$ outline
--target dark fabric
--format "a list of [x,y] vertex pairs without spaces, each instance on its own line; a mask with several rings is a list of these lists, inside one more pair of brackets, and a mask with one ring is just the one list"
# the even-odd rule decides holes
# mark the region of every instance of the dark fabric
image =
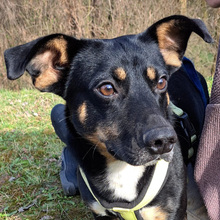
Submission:
[[[201,74],[197,72],[190,73],[192,72],[187,72],[185,67],[184,69],[183,65],[179,70],[172,74],[169,80],[168,87],[168,92],[170,96],[170,100],[174,103],[173,104],[182,109],[188,116],[190,121],[194,127],[196,131],[197,141],[199,139],[202,131],[204,121],[205,113],[205,107],[201,94],[193,81],[189,76],[195,74],[197,75],[196,80],[199,80],[198,84],[203,88],[205,94],[205,98],[208,102],[209,96],[208,98],[208,93],[207,86],[205,80]],[[195,163],[195,155],[196,155],[199,142],[196,141],[193,145],[194,150],[194,154],[189,161],[188,156],[188,150],[192,147],[190,138],[186,137],[184,130],[180,124],[180,120],[176,119],[175,118],[175,122],[174,126],[178,136],[181,145],[182,155],[183,155],[185,164],[187,164],[190,162]],[[187,67],[188,71],[191,69]],[[185,92],[189,90],[191,92]]]
[[197,72],[194,66],[194,65],[191,60],[185,57],[183,59],[183,67],[186,71],[187,76],[188,76],[198,90],[202,98],[204,105],[205,107],[207,104],[207,99],[202,85]]
[[65,112],[65,105],[61,104],[55,105],[51,112],[51,118],[52,124],[56,133],[61,140],[61,141],[65,143],[66,147],[63,150],[61,158],[62,160],[62,164],[60,174],[60,178],[61,182],[65,195],[74,195],[78,193],[77,172],[78,163],[76,157],[71,149],[71,146],[68,145],[69,140],[68,142],[69,131],[67,127],[65,117],[66,119]]
[[51,118],[52,124],[57,135],[61,140],[63,142],[66,144],[67,144],[67,139],[68,133],[69,133],[66,125],[65,114],[65,105],[61,104],[55,105],[51,112]]

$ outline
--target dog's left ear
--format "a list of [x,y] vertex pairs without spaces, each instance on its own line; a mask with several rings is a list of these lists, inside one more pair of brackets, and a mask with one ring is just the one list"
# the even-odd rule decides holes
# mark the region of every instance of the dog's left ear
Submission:
[[144,32],[139,35],[139,39],[143,42],[147,42],[151,40],[155,41],[158,45],[158,46],[166,64],[170,67],[171,72],[176,70],[181,66],[183,57],[187,46],[188,40],[192,32],[194,32],[200,36],[205,41],[212,44],[213,40],[208,31],[205,25],[201,20],[197,19],[191,19],[187,17],[179,15],[175,15],[173,16],[167,17],[157,22],[150,27]]
[[69,36],[61,34],[55,34],[42,37],[25,44],[11,48],[6,50],[4,54],[7,71],[7,75],[9,79],[14,80],[22,76],[26,70],[31,75],[34,86],[41,91],[52,92],[61,96],[64,97],[65,87],[66,82],[70,68],[70,64],[72,60],[76,55],[86,44],[83,40],[79,40]]

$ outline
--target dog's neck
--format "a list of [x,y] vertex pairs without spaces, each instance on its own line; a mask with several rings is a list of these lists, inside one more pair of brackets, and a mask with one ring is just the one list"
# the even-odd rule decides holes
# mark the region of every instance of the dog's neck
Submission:
[[[154,169],[153,163],[149,166],[145,165],[139,166],[133,166],[123,161],[116,160],[108,164],[104,171],[104,175],[99,175],[91,179],[93,183],[95,183],[97,191],[100,197],[107,199],[108,202],[130,202],[135,200],[138,196],[144,187],[146,187],[150,182],[151,176]],[[108,195],[107,197],[102,195]]]
[[117,160],[113,162],[108,165],[106,173],[107,173],[107,180],[109,189],[113,192],[115,199],[122,199],[130,202],[131,201],[137,198],[138,194],[138,191],[137,186],[139,181],[143,175],[145,171],[145,166],[132,166],[125,162]]
[[[113,211],[121,214],[124,219],[137,219],[132,217],[136,216],[134,212],[141,209],[151,202],[160,191],[166,180],[169,167],[169,162],[162,160],[157,161],[155,166],[132,166],[124,162],[120,161],[116,161],[107,169],[105,182],[107,182],[106,186],[111,192],[106,194],[114,196],[114,201],[108,203],[105,198],[104,200],[99,197],[100,195],[95,194],[91,187],[85,174],[81,167],[79,167],[80,173],[83,180],[93,197],[96,201],[92,202],[90,205],[92,209],[101,212],[105,212],[105,208],[109,211]],[[139,183],[137,182],[143,182],[141,178],[150,180],[141,191],[137,190]],[[100,185],[96,185],[96,191],[102,191]],[[148,167],[151,171],[153,167],[153,173],[149,172]],[[100,179],[96,179],[100,184]],[[150,174],[146,178],[146,174]],[[120,202],[122,200],[125,202]]]

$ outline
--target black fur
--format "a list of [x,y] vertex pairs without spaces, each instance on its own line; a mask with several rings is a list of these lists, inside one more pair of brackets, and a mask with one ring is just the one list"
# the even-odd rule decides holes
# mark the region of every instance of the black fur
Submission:
[[[181,151],[173,125],[174,120],[169,105],[169,99],[167,93],[167,82],[173,72],[180,68],[182,58],[186,48],[191,32],[195,32],[208,42],[213,41],[201,20],[195,20],[182,16],[172,16],[159,21],[144,32],[137,35],[130,35],[108,40],[80,40],[61,34],[50,35],[20,46],[9,49],[5,52],[5,58],[9,79],[18,79],[26,69],[31,76],[34,84],[39,90],[56,93],[66,100],[66,121],[71,134],[68,139],[74,153],[77,157],[77,162],[84,171],[95,194],[107,207],[114,203],[128,207],[137,200],[144,186],[149,184],[150,178],[156,162],[160,159],[170,162],[167,180],[160,192],[147,207],[159,209],[159,219],[184,219],[186,211],[186,181],[183,161]],[[107,180],[115,182],[110,177],[117,167],[113,169],[113,163],[121,167],[125,166],[132,171],[125,182],[131,183],[130,190],[121,196]],[[108,210],[100,211],[93,207],[95,201],[79,174],[79,186],[82,198],[91,208],[96,219],[114,219],[119,215]],[[180,94],[180,97],[184,97],[186,93],[192,93],[194,85],[184,84],[184,92],[175,88],[177,77],[173,77],[173,86],[168,86],[174,103],[179,101],[175,94]],[[197,114],[200,103],[193,101],[188,113],[193,116]],[[136,170],[141,173],[137,180],[133,179],[136,174]],[[150,219],[155,218],[158,214],[152,212]],[[199,123],[204,119],[199,117]],[[183,80],[179,83],[183,86]],[[201,112],[202,118],[205,112]],[[198,127],[201,131],[201,123]],[[143,168],[143,172],[139,170]]]

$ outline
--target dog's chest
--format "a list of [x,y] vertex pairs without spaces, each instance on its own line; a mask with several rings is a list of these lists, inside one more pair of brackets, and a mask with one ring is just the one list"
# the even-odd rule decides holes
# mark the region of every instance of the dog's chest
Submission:
[[114,197],[130,201],[134,200],[137,196],[138,194],[137,189],[137,185],[145,170],[145,166],[132,166],[124,162],[120,161],[115,161],[110,164],[109,165],[107,169],[107,180],[109,187],[109,188],[113,193]]

